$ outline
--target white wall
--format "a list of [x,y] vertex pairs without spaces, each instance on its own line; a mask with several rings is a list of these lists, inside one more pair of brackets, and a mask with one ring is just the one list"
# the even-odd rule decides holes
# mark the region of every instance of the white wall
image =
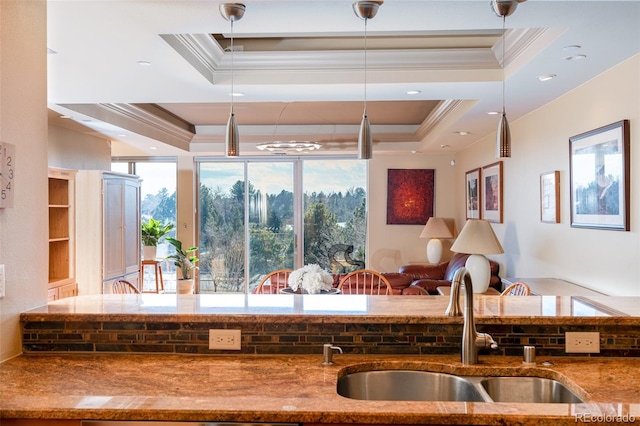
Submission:
[[0,210],[0,264],[5,264],[6,296],[0,300],[0,362],[21,353],[19,313],[47,303],[48,215],[47,188],[47,121],[46,4],[45,0],[0,0],[0,50],[2,57],[0,65],[0,141],[16,144],[15,207]]
[[[505,254],[493,257],[503,264],[507,277],[551,277],[565,279],[611,295],[640,295],[640,240],[638,234],[640,212],[637,194],[640,187],[640,92],[640,54],[606,72],[562,97],[516,121],[511,122],[512,142],[512,158],[504,160],[504,223],[493,226],[505,249]],[[569,137],[618,121],[629,118],[631,131],[631,232],[575,228],[570,227],[569,158]],[[541,223],[539,215],[539,174],[553,170],[560,170],[560,192],[561,224]],[[456,178],[458,188],[464,188],[464,171],[495,162],[495,134],[459,154],[457,160],[461,167]],[[464,218],[464,206],[461,201],[457,208],[458,219]]]
[[413,261],[426,261],[426,248],[427,240],[418,238],[425,225],[386,225],[387,199],[387,169],[435,169],[435,190],[434,215],[447,218],[454,218],[456,214],[456,205],[458,197],[454,183],[460,167],[450,165],[454,155],[414,154],[386,154],[374,153],[373,159],[369,160],[369,187],[368,191],[369,229],[367,255],[367,267],[379,271],[397,271],[399,267]]
[[111,146],[108,140],[94,136],[85,133],[81,133],[61,127],[50,125],[48,131],[48,146],[49,150],[48,155],[49,166],[69,169],[82,170],[111,170]]

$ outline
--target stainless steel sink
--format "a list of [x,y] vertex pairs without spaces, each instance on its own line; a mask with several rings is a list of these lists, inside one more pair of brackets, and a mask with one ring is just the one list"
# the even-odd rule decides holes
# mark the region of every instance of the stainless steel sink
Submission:
[[498,402],[568,403],[579,403],[584,402],[564,385],[556,380],[536,377],[492,377],[481,380],[481,385],[487,392],[493,401]]
[[496,377],[462,376],[433,372],[410,370],[381,370],[350,373],[338,378],[337,391],[339,395],[349,398],[363,400],[412,401],[449,401],[539,403],[580,403],[585,402],[564,385],[556,380],[534,377]]
[[390,400],[413,401],[484,401],[483,397],[474,385],[461,377],[445,374],[432,372],[401,370],[386,370],[382,371],[372,371],[352,373],[338,379],[338,394],[350,398],[364,400]]

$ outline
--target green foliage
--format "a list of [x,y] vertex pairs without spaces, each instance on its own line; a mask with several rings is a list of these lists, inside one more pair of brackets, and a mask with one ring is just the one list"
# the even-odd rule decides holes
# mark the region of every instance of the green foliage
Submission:
[[148,222],[141,222],[141,235],[142,241],[144,246],[157,246],[160,239],[171,231],[174,227],[174,223],[168,223],[164,224],[157,220],[153,218],[149,218]]
[[181,270],[183,280],[184,279],[191,279],[193,270],[199,268],[196,264],[199,260],[194,254],[198,249],[197,247],[193,247],[183,250],[181,241],[170,237],[165,238],[175,249],[175,254],[166,257],[174,261],[174,265]]

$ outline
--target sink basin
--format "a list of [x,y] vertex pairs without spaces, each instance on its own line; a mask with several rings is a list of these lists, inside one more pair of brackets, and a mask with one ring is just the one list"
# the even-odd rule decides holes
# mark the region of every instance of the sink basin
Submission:
[[585,402],[559,381],[545,378],[517,376],[509,377],[460,376],[442,373],[413,370],[383,370],[350,373],[338,379],[337,390],[339,395],[349,398],[361,400],[410,401],[447,401],[537,403],[580,403]]
[[556,380],[536,377],[490,377],[482,379],[480,383],[494,402],[513,402],[536,403],[581,403],[585,402],[576,395],[564,385]]
[[480,402],[485,400],[481,394],[473,384],[461,377],[441,373],[407,370],[385,370],[383,371],[371,371],[352,373],[339,378],[337,389],[339,394],[345,397],[362,400],[428,401],[475,401]]

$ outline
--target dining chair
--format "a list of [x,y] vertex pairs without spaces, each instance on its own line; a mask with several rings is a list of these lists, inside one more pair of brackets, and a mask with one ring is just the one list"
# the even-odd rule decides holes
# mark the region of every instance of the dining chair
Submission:
[[111,292],[114,294],[141,294],[140,290],[134,285],[130,282],[126,280],[122,279],[118,279],[113,282]]
[[341,279],[338,288],[341,294],[354,294],[377,295],[391,295],[393,294],[391,285],[386,277],[375,271],[364,269],[354,271],[348,274]]
[[501,294],[501,296],[529,296],[531,292],[529,286],[524,282],[516,282],[507,287]]
[[275,294],[279,293],[281,289],[288,287],[288,280],[290,273],[291,275],[292,270],[288,269],[281,269],[269,273],[262,279],[254,292],[256,294]]

